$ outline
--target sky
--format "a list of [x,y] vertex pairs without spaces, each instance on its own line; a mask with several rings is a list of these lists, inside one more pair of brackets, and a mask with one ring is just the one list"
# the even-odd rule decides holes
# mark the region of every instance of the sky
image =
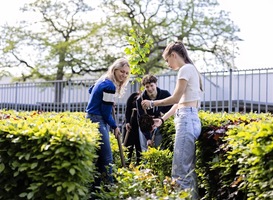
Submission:
[[[235,65],[240,69],[272,68],[273,68],[273,61],[271,53],[272,52],[271,48],[273,48],[273,30],[270,24],[273,17],[273,0],[218,0],[221,8],[222,9],[230,12],[230,18],[240,29],[238,35],[243,41],[238,42],[239,51],[238,52],[239,54],[234,61]],[[31,2],[34,0],[9,0],[2,4],[0,8],[0,24],[7,22],[10,23],[14,23],[20,19],[20,15],[19,8],[26,2]]]
[[273,0],[218,0],[222,9],[226,10],[230,12],[230,17],[234,22],[240,29],[239,37],[244,41],[238,43],[239,49],[239,54],[235,60],[235,65],[240,69],[245,69],[252,68],[250,69],[261,68],[273,68],[272,50],[273,44],[273,31],[272,27],[273,11]]

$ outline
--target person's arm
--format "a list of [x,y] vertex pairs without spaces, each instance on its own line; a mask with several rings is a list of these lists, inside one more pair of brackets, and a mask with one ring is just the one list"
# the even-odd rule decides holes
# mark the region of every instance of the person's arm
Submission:
[[101,109],[103,110],[102,115],[103,118],[106,122],[112,129],[116,129],[117,127],[116,123],[112,115],[113,114],[112,111],[114,105],[111,105],[102,103]]
[[130,95],[126,103],[125,117],[126,123],[130,123],[130,120],[132,112],[133,107],[132,103],[134,99],[134,94]]
[[145,114],[144,110],[141,105],[142,99],[143,98],[141,98],[143,94],[140,94],[142,95],[138,97],[136,102],[137,114],[138,118],[140,118],[138,117],[142,115]]
[[[160,106],[159,108],[160,112],[164,114],[168,112],[172,107],[174,105],[170,105],[166,106]],[[164,90],[163,96],[164,97],[159,99],[163,99],[171,96],[170,92],[166,90]]]
[[170,117],[174,115],[177,109],[178,105],[179,104],[174,104],[168,112],[164,114],[161,118],[165,121]]
[[[179,79],[177,82],[176,87],[174,91],[173,95],[164,99],[152,101],[147,100],[143,100],[141,103],[141,104],[144,109],[156,106],[165,106],[177,104],[179,101],[186,88],[187,84],[187,80],[183,79]],[[152,104],[153,102],[153,106]]]
[[151,140],[151,136],[150,132],[142,132],[141,130],[141,132],[145,137],[147,141],[150,140]]
[[154,119],[154,123],[155,121],[154,125],[157,127],[161,126],[164,122],[165,121],[170,117],[174,115],[177,109],[178,105],[179,104],[174,104],[171,109],[160,118],[158,118]]
[[102,87],[103,89],[101,109],[101,114],[103,118],[110,127],[115,130],[117,127],[116,123],[113,117],[112,112],[114,104],[114,102],[115,96],[114,98],[116,88],[115,87],[113,83],[109,81],[104,81]]
[[133,112],[133,109],[135,109],[133,105],[133,103],[135,99],[138,94],[136,93],[134,93],[130,95],[126,103],[125,118],[125,125],[126,131],[129,131],[132,127],[131,120]]

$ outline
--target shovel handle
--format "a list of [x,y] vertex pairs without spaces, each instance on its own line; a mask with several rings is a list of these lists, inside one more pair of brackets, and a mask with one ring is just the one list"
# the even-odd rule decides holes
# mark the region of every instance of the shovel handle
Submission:
[[[120,155],[122,167],[126,167],[124,155],[122,144],[120,137],[120,132],[117,137],[117,139]],[[115,112],[114,105],[112,108],[112,115],[114,120],[116,121]]]

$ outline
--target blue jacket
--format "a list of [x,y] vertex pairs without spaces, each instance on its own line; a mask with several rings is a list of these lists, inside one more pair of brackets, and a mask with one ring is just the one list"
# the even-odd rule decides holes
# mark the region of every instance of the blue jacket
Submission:
[[116,122],[113,118],[112,113],[112,108],[114,104],[116,88],[114,84],[111,80],[107,79],[99,79],[95,84],[89,88],[90,98],[87,106],[86,111],[89,114],[98,115],[102,116],[106,123],[113,129],[117,128]]

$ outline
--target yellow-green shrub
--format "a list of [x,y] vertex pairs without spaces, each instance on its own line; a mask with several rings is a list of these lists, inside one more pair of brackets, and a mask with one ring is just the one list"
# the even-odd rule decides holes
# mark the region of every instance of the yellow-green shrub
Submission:
[[152,147],[148,149],[148,151],[142,153],[142,159],[141,163],[145,166],[145,168],[151,169],[155,175],[157,175],[162,182],[167,176],[170,177],[171,175],[172,162],[173,152],[172,152],[168,149],[162,150],[154,148],[153,149]]
[[90,183],[94,180],[94,172],[95,168],[94,161],[96,157],[95,151],[98,146],[98,141],[99,137],[97,129],[97,124],[93,124],[86,120],[83,113],[49,113],[27,112],[0,111],[0,186],[0,199],[83,199],[88,199]]
[[[273,154],[273,118],[270,117],[261,121],[256,121],[245,126],[242,125],[228,131],[226,139],[227,143],[227,150],[228,148],[226,159],[227,157],[226,163],[231,163],[238,166],[238,170],[235,175],[237,175],[235,180],[232,184],[237,187],[241,190],[247,191],[247,196],[249,200],[260,199],[272,199],[273,190],[272,186],[273,180],[273,162],[272,158]],[[229,164],[227,167],[232,164]]]
[[[238,175],[238,171],[242,169],[238,164],[237,158],[239,158],[246,153],[245,144],[238,136],[237,132],[240,128],[249,126],[258,122],[263,123],[269,118],[273,118],[270,113],[264,114],[248,113],[244,114],[240,113],[216,113],[202,112],[199,113],[202,123],[202,134],[197,143],[197,167],[202,195],[209,199],[244,199],[248,196],[250,192],[246,187],[242,187],[242,176]],[[233,151],[233,147],[229,146],[232,140],[241,143],[240,148],[237,148],[234,152],[234,157],[229,160],[230,155],[226,152]],[[234,139],[230,139],[229,132],[236,132]]]
[[[107,191],[103,188],[96,194],[96,198],[105,200],[112,199],[139,199],[151,200],[155,199],[184,200],[190,200],[190,195],[188,192],[180,190],[168,176],[162,181],[157,174],[161,169],[157,169],[156,171],[149,169],[144,163],[136,168],[132,165],[128,168],[115,168],[114,173],[115,180],[115,184],[108,186]],[[150,154],[147,154],[147,158]]]

